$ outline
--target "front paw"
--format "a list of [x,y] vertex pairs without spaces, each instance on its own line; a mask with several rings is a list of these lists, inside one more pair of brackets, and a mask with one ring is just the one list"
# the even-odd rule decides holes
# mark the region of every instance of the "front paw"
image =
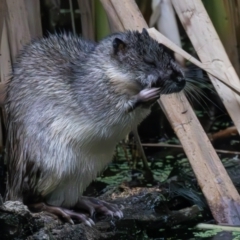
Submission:
[[155,101],[159,99],[160,95],[160,88],[151,88],[149,89],[145,89],[141,90],[138,94],[132,97],[129,102],[128,101],[125,108],[126,112],[131,112],[137,108],[139,106],[141,106],[145,108],[149,108]]
[[150,103],[155,101],[159,99],[160,95],[160,88],[151,88],[149,89],[145,89],[141,90],[137,96],[139,104],[140,103]]

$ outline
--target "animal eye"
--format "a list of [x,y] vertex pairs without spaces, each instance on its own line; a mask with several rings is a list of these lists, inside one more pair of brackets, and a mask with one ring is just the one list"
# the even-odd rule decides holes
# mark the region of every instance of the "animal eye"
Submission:
[[144,57],[143,60],[145,63],[154,67],[156,67],[156,64],[154,60],[150,58],[146,57]]

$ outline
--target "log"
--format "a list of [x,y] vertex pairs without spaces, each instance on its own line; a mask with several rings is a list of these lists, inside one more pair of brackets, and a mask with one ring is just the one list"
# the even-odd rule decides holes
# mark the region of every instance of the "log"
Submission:
[[[165,113],[181,142],[196,176],[199,184],[208,202],[209,206],[216,221],[219,223],[238,225],[240,224],[240,216],[238,210],[240,206],[240,198],[218,156],[212,146],[206,134],[202,128],[199,122],[185,96],[182,93],[178,98],[175,95],[163,96],[159,99],[159,103]],[[137,7],[135,1],[125,0],[120,1],[116,0],[101,0],[102,3],[107,11],[112,11],[112,13],[107,15],[113,16],[115,23],[118,20],[123,25],[124,29],[137,30],[141,31],[142,29],[148,27]]]

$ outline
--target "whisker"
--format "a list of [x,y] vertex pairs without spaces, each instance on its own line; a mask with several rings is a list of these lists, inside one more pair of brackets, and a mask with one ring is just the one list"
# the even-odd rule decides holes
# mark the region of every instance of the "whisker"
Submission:
[[[216,104],[208,97],[203,93],[202,89],[192,83],[193,82],[195,81],[189,82],[188,80],[185,88],[185,92],[184,90],[185,94],[187,91],[188,93],[191,92],[191,96],[193,91],[195,95],[194,94],[194,99],[204,108],[202,104],[200,104],[199,98],[203,103],[204,101],[204,105],[208,108],[206,109],[211,109],[208,106],[208,105],[204,99],[208,100],[210,102],[217,108],[221,111],[224,112],[223,109],[222,109]],[[209,88],[207,89],[212,90],[211,88],[209,89]],[[216,94],[214,91],[212,92]]]
[[191,91],[188,91],[187,87],[185,87],[185,89],[183,91],[191,106],[192,104],[193,106],[193,100]]
[[[204,110],[206,106],[207,110],[208,109],[207,113],[210,109],[207,104],[203,97],[201,96],[201,92],[200,94],[196,88],[194,93],[194,95],[192,91],[189,91],[188,93],[191,97],[191,98],[197,102]],[[190,89],[186,89],[186,93],[188,90]],[[205,104],[200,103],[202,102]],[[205,97],[207,98],[206,95]]]
[[210,83],[206,82],[206,79],[202,78],[204,79],[199,79],[202,81],[196,81],[196,79],[188,78],[186,78],[187,83],[193,83],[195,88],[196,87],[197,87],[201,89],[201,88],[205,88],[209,90],[213,93],[216,94],[216,92]]

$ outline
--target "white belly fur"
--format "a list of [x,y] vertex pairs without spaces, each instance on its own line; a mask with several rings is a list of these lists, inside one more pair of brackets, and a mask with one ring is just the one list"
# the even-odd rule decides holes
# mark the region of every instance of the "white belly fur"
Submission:
[[[59,182],[54,181],[55,177],[53,175],[53,184],[47,190],[43,181],[41,184],[45,191],[47,203],[57,206],[71,207],[75,205],[84,190],[111,161],[113,156],[116,144],[121,140],[138,124],[147,116],[150,111],[146,109],[140,109],[140,108],[131,113],[129,113],[127,117],[118,119],[118,124],[110,126],[100,126],[97,128],[89,125],[86,129],[86,125],[80,133],[79,150],[74,149],[74,153],[77,159],[63,159],[61,163],[59,163],[59,159],[56,159],[54,166],[52,164],[51,168],[56,168],[52,171],[55,173],[57,168]],[[62,153],[69,150],[69,146],[64,150],[63,146]],[[57,126],[64,126],[64,124],[60,125]],[[68,128],[68,132],[71,132]],[[81,137],[86,136],[88,137]]]

